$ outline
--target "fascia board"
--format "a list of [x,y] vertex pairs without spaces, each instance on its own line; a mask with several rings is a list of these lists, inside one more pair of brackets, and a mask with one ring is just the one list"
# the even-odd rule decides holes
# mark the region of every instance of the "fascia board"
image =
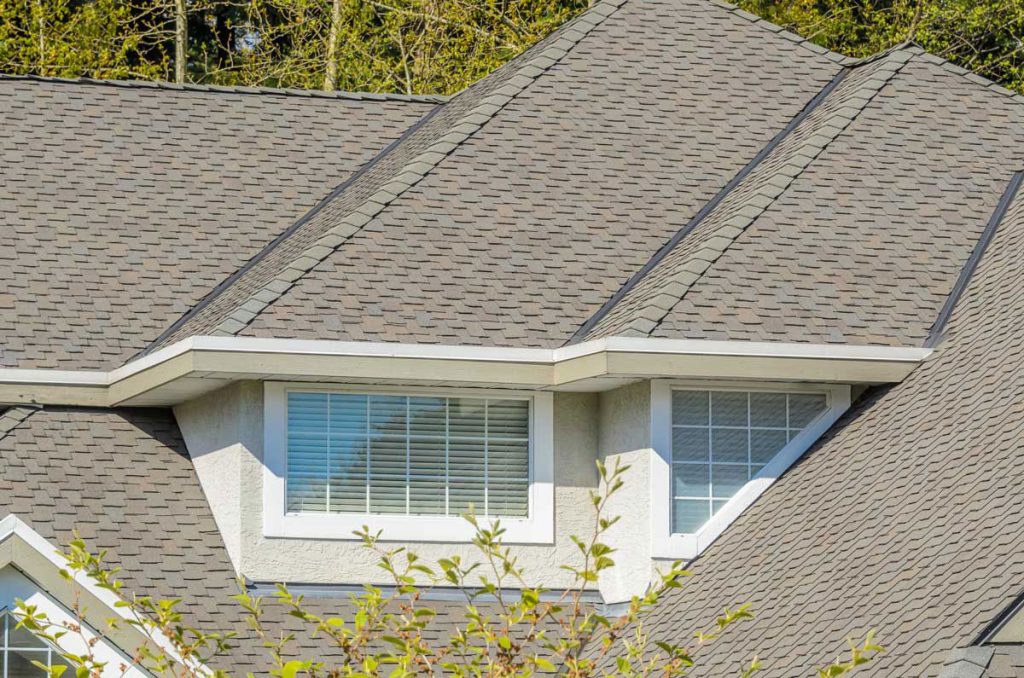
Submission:
[[277,379],[378,380],[394,383],[442,383],[536,389],[585,388],[587,381],[612,378],[706,378],[790,380],[853,383],[891,383],[903,380],[932,351],[922,348],[714,341],[618,337],[605,338],[557,349],[545,349],[220,337],[192,337],[106,373],[0,369],[0,402],[113,406],[125,403],[178,380],[214,375],[219,380],[273,378]]

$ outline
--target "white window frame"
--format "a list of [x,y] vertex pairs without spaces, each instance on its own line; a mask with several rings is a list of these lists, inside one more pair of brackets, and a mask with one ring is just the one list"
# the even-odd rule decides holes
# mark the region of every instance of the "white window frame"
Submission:
[[507,543],[549,544],[553,542],[554,527],[553,472],[553,395],[549,392],[494,389],[472,389],[327,385],[320,383],[264,382],[263,533],[266,537],[295,538],[325,540],[357,540],[353,533],[365,526],[373,533],[379,531],[384,541],[459,543],[469,543],[476,532],[462,516],[294,513],[287,511],[286,500],[287,450],[287,395],[289,391],[381,395],[495,398],[527,398],[530,403],[528,515],[524,518],[512,517],[480,518],[485,526],[497,521],[505,531],[504,538]]
[[[651,380],[651,427],[650,436],[652,449],[650,474],[652,555],[657,558],[693,559],[703,552],[710,544],[817,440],[825,433],[850,406],[850,389],[848,385],[826,384],[714,381]],[[785,446],[715,514],[696,533],[672,534],[672,390],[693,390],[792,393],[821,393],[826,395],[828,408]]]

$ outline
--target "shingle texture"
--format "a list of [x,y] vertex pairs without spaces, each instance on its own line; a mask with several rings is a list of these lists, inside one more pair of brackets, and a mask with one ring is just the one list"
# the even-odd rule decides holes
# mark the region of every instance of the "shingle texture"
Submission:
[[690,587],[671,597],[647,627],[655,635],[684,640],[723,607],[750,601],[756,617],[701,651],[700,675],[723,675],[745,657],[760,656],[768,676],[795,675],[844,653],[844,639],[875,628],[886,653],[860,671],[867,676],[938,676],[953,649],[969,644],[997,614],[1017,598],[1024,575],[1024,435],[1020,395],[1024,390],[1024,298],[1019,284],[1024,270],[1024,201],[1019,196],[1006,216],[951,319],[945,339],[933,356],[901,384],[868,392],[830,432],[751,507],[692,566],[697,575]]
[[[701,0],[632,0],[625,5],[607,1],[446,105],[443,111],[376,166],[372,174],[340,195],[288,243],[171,338],[219,331],[257,336],[453,343],[559,345],[717,191],[841,69],[835,60],[720,6]],[[272,302],[263,312],[241,309],[247,301],[262,294]],[[365,208],[356,207],[376,190],[380,195]],[[308,257],[305,253],[321,237],[324,246]],[[425,148],[436,150],[422,162],[415,159]]]
[[132,356],[346,177],[437,104],[425,102],[182,89],[2,77],[0,81],[0,307],[0,367],[110,368]]
[[[0,517],[14,513],[57,547],[68,544],[76,530],[93,551],[108,550],[107,564],[122,568],[118,575],[129,592],[163,598],[181,598],[185,621],[205,631],[238,632],[230,651],[213,663],[239,676],[250,670],[265,675],[270,667],[260,642],[248,632],[241,609],[230,597],[239,591],[232,566],[170,410],[91,410],[68,408],[16,408],[20,422],[5,434],[0,417]],[[275,632],[294,632],[297,637],[289,652],[328,660],[340,656],[323,638],[309,638],[309,629],[273,601],[267,601],[265,623]],[[429,639],[446,638],[454,622],[460,619],[466,606],[456,601],[429,601],[438,613],[425,635]],[[354,607],[348,598],[308,598],[306,607],[315,614],[350,618]]]

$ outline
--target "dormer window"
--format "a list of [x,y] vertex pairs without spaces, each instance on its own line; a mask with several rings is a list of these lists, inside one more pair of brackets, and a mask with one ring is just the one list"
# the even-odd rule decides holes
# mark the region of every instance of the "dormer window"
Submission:
[[652,549],[657,557],[693,558],[706,547],[779,476],[849,407],[849,387],[840,385],[750,384],[742,383],[691,384],[656,381],[652,383],[651,438],[655,456],[652,462]]
[[286,490],[287,511],[291,513],[461,516],[471,509],[482,516],[525,517],[528,513],[530,400],[526,398],[496,398],[347,393],[289,390],[287,394],[287,467]]
[[265,452],[264,531],[267,536],[349,539],[364,525],[383,532],[384,539],[427,541],[466,541],[473,533],[462,515],[471,510],[484,519],[500,519],[511,541],[530,543],[550,541],[553,532],[552,477],[552,394],[491,390],[327,388],[317,385],[266,383],[266,448]]
[[673,534],[695,533],[752,479],[791,441],[815,419],[827,411],[827,394],[819,392],[800,393],[690,389],[672,389],[672,426]]

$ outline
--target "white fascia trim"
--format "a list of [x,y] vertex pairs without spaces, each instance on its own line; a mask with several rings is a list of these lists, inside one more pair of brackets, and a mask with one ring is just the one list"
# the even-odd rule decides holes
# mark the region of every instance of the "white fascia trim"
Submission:
[[[611,337],[553,349],[277,339],[242,337],[198,336],[182,340],[108,372],[35,369],[0,369],[0,402],[21,403],[114,405],[198,372],[230,379],[237,369],[219,368],[217,358],[251,355],[257,360],[281,366],[286,358],[336,358],[342,362],[315,364],[352,365],[351,359],[360,360],[359,377],[386,373],[388,379],[417,365],[463,364],[462,372],[453,369],[452,382],[472,378],[502,383],[511,373],[523,378],[517,385],[526,388],[555,388],[601,376],[649,378],[682,376],[679,371],[728,369],[733,359],[743,377],[755,378],[779,378],[779,374],[792,374],[795,379],[818,378],[850,382],[898,382],[931,353],[931,349],[903,347]],[[676,358],[672,372],[655,374],[660,356]],[[445,380],[443,373],[429,372],[431,381]],[[497,371],[492,375],[484,374],[490,364]],[[740,374],[719,374],[737,379]],[[307,374],[308,378],[333,375]],[[713,378],[713,373],[693,375]],[[512,373],[519,366],[530,369]],[[196,362],[205,355],[201,368]]]
[[[653,557],[689,560],[697,557],[720,536],[731,523],[759,497],[790,467],[848,410],[851,401],[850,388],[846,385],[780,383],[751,385],[733,382],[707,382],[656,380],[651,382],[651,473],[651,545]],[[813,391],[827,393],[828,409],[813,421],[784,447],[706,523],[694,534],[673,534],[671,527],[672,493],[672,391],[677,388],[693,388],[786,391]]]
[[[422,516],[363,514],[300,514],[287,512],[285,503],[287,462],[286,397],[289,390],[342,392],[412,394],[498,396],[502,395],[528,397],[531,403],[529,456],[530,463],[529,505],[527,518],[500,518],[500,525],[505,530],[504,541],[511,544],[551,544],[554,540],[554,474],[553,395],[548,392],[529,392],[489,389],[389,388],[328,386],[317,384],[266,382],[264,388],[263,530],[263,536],[271,538],[358,540],[353,533],[365,527],[372,533],[380,532],[382,541],[449,543],[470,543],[476,531],[464,518],[455,516]],[[481,519],[481,524],[487,526],[489,521]]]
[[[15,537],[36,552],[58,571],[67,569],[67,564],[55,546],[14,514],[9,514],[0,521],[0,545]],[[110,590],[102,588],[92,579],[81,573],[72,573],[74,582],[90,595],[105,605],[111,613],[124,620],[132,620],[132,615],[120,604],[123,600]],[[159,635],[151,636],[147,634],[146,639],[160,647],[171,658],[182,664],[186,663],[167,639]],[[190,665],[202,673],[210,673],[207,668],[190,660]],[[30,577],[37,573],[26,570],[25,574]],[[124,628],[137,628],[132,625],[123,625]],[[19,565],[16,559],[11,564]]]

